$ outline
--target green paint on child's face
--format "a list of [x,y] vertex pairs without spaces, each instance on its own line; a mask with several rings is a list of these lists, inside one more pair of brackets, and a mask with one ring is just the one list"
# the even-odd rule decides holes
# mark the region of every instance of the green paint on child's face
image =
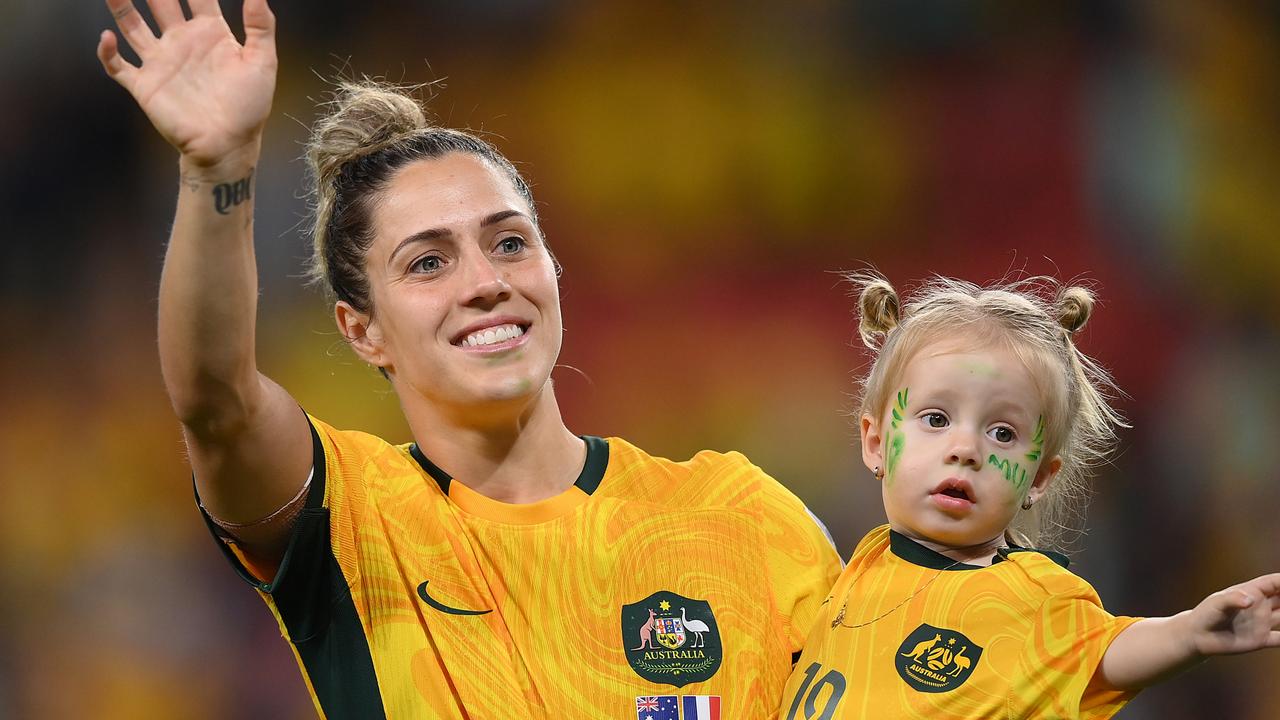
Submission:
[[906,414],[906,406],[908,398],[909,388],[905,388],[897,393],[895,405],[892,409],[892,419],[891,424],[894,429],[898,428],[900,423],[904,418]]
[[1032,442],[1032,449],[1025,455],[1028,461],[1035,462],[1039,460],[1043,451],[1044,437],[1044,419],[1042,415],[1038,418],[1034,436]]
[[962,367],[969,373],[991,378],[999,377],[1000,373],[995,366],[988,362],[980,360],[973,360],[963,364]]
[[1033,477],[1043,452],[1045,422],[1042,414],[1037,420],[1036,427],[1030,450],[1024,455],[1028,464],[1025,468],[1018,463],[991,453],[987,462],[998,470],[1013,487],[1019,500],[1029,488],[1027,471],[1031,470]]
[[887,450],[886,455],[886,464],[884,480],[885,484],[892,484],[896,468],[904,450],[905,440],[905,435],[900,429],[900,423],[904,421],[907,413],[906,409],[908,398],[909,388],[905,388],[897,393],[895,405],[891,410],[892,414],[891,427],[886,437]]
[[885,480],[886,484],[892,484],[895,471],[904,449],[905,441],[905,436],[900,432],[893,435],[889,442],[889,447],[886,465],[886,469]]
[[1001,458],[994,454],[991,454],[988,459],[988,463],[994,467],[1002,474],[1006,481],[1012,485],[1020,498],[1022,492],[1027,488],[1027,475],[1026,470],[1016,463],[1012,462],[1005,458]]

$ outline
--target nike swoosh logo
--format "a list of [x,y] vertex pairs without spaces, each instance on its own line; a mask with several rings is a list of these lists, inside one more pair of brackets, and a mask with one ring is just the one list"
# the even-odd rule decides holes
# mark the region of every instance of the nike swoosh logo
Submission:
[[493,611],[491,609],[481,610],[471,610],[451,607],[443,604],[429,596],[427,592],[427,586],[430,581],[425,581],[417,587],[418,594],[422,600],[434,609],[450,614],[468,616],[484,615]]

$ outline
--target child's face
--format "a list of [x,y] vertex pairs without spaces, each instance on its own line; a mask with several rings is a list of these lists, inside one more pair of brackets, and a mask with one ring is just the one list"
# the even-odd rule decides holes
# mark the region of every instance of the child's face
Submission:
[[951,548],[969,548],[999,541],[1028,495],[1037,500],[1061,464],[1059,458],[1043,459],[1044,406],[1030,372],[1012,351],[1003,347],[981,350],[957,349],[956,343],[930,343],[910,360],[882,418],[862,418],[863,451],[868,467],[880,466],[884,471],[882,493],[888,519],[893,529],[914,539]]

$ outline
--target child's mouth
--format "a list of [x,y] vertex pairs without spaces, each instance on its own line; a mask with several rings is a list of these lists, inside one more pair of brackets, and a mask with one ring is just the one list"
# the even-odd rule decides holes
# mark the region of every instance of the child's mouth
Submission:
[[971,488],[966,481],[955,478],[948,478],[932,490],[930,497],[939,508],[949,511],[963,511],[971,507],[975,502]]

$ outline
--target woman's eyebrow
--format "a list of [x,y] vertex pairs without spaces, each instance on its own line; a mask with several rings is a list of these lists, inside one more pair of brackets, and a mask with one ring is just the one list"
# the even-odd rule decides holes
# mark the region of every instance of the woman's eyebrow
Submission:
[[481,221],[480,226],[485,227],[492,225],[514,216],[519,216],[527,220],[531,220],[527,215],[517,210],[509,209],[508,210],[498,211],[487,216]]
[[[454,234],[452,230],[446,227],[427,229],[413,233],[399,242],[388,258],[388,263],[392,263],[402,249],[412,244],[419,242],[451,238]],[[517,210],[509,209],[491,213],[480,220],[480,227],[488,227],[512,217],[518,216],[526,220],[531,220],[526,214]]]
[[388,258],[388,265],[392,264],[395,260],[396,256],[405,248],[416,243],[435,240],[453,238],[453,233],[451,229],[442,227],[443,228],[433,228],[419,231],[410,235],[399,242]]

